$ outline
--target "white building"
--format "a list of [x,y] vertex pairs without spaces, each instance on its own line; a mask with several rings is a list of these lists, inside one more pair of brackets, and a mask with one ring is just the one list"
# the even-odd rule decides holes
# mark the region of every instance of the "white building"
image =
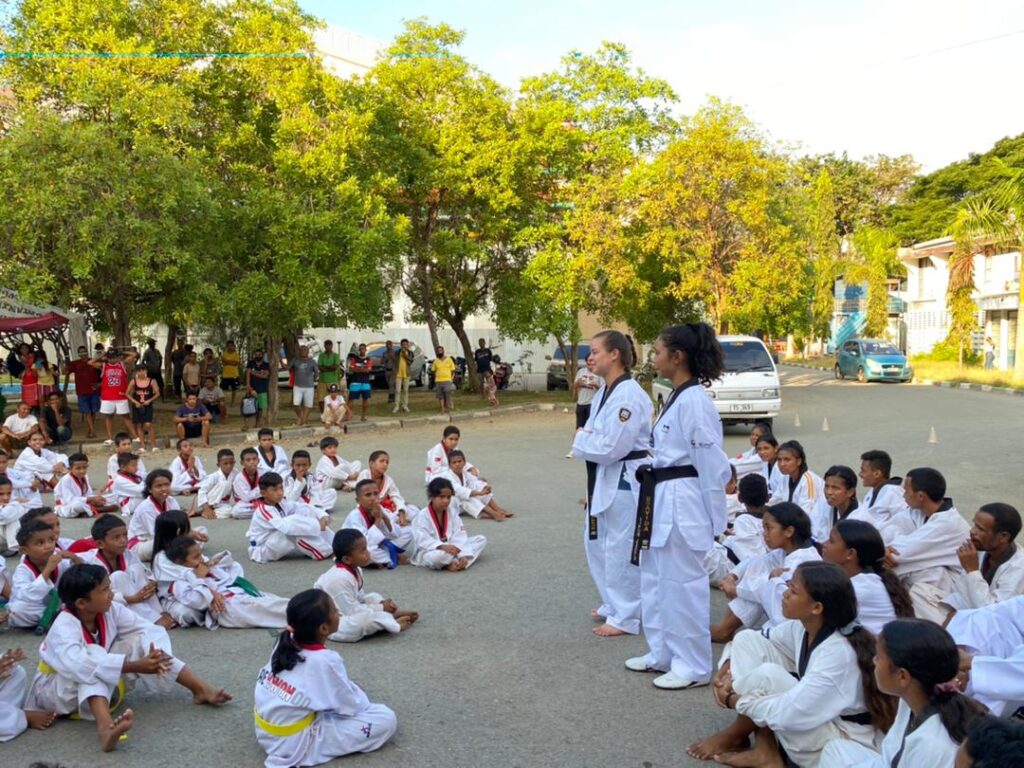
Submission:
[[317,51],[321,56],[326,67],[339,77],[346,78],[356,75],[363,74],[371,69],[388,45],[382,41],[368,37],[337,26],[329,25],[314,32],[313,39]]
[[[907,268],[905,300],[907,304],[905,318],[907,329],[908,354],[926,353],[947,336],[949,324],[947,297],[950,259],[955,249],[955,241],[948,236],[900,249],[898,256]],[[991,337],[995,348],[995,367],[1002,369],[1013,369],[1016,348],[1021,264],[1021,253],[1015,251],[1004,253],[978,253],[974,255],[974,290],[972,296],[978,307],[977,346],[987,337]]]

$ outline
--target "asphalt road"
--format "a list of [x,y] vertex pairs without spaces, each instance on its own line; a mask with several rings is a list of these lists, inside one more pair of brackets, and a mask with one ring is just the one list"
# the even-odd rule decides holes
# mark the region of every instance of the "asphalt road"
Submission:
[[[708,689],[671,693],[653,689],[650,676],[627,672],[621,662],[645,649],[641,638],[597,639],[590,632],[596,595],[587,575],[581,544],[583,472],[578,463],[564,459],[572,427],[571,414],[559,412],[463,421],[463,447],[496,488],[500,502],[518,514],[506,523],[467,521],[468,530],[488,536],[488,546],[479,564],[462,574],[436,573],[409,567],[390,572],[368,572],[366,586],[422,613],[420,622],[403,635],[375,637],[353,645],[338,645],[351,675],[374,700],[390,705],[398,714],[399,730],[393,741],[377,754],[347,758],[343,765],[382,768],[425,766],[644,768],[698,764],[685,756],[685,745],[728,723],[729,715],[713,707]],[[926,387],[835,382],[819,372],[786,369],[783,413],[775,425],[779,439],[798,438],[808,451],[811,467],[820,473],[835,462],[857,467],[861,451],[880,447],[893,454],[898,474],[912,466],[931,465],[944,471],[957,506],[968,515],[986,501],[1020,502],[1024,488],[1019,446],[1024,424],[1024,401],[1015,397]],[[39,759],[68,766],[260,766],[263,758],[252,734],[253,677],[269,655],[274,640],[266,630],[174,630],[174,651],[204,677],[235,693],[236,702],[217,711],[194,708],[186,693],[160,701],[132,694],[137,724],[125,746],[111,757],[99,753],[91,723],[60,721],[48,732],[30,732],[0,747],[2,765],[19,768]],[[343,442],[343,456],[363,457],[379,446],[391,451],[393,472],[410,502],[421,498],[423,454],[438,438],[440,424],[353,436]],[[246,576],[266,590],[288,595],[310,586],[325,567],[304,559],[259,566],[247,563],[244,553],[245,521],[211,521],[212,549],[231,548],[246,566]],[[13,631],[0,636],[0,647],[21,645],[35,663],[37,638]],[[728,428],[725,447],[734,455],[746,446],[746,427]],[[87,521],[68,521],[63,535],[83,535]],[[103,462],[96,461],[92,478],[99,481]],[[935,426],[939,442],[928,443],[930,427]],[[712,614],[720,613],[723,602],[718,592]]]

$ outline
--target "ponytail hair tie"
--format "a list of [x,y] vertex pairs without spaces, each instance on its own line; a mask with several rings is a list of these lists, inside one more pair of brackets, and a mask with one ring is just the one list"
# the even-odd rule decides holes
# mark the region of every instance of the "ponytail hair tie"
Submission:
[[960,683],[955,679],[942,683],[936,684],[933,689],[933,695],[940,695],[945,694],[960,693]]
[[862,628],[862,625],[855,619],[839,629],[840,634],[847,637],[856,631]]

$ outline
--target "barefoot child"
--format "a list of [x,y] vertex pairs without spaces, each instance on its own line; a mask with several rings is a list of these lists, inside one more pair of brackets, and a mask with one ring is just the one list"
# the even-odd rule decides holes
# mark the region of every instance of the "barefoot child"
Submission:
[[178,502],[171,494],[171,473],[163,468],[151,471],[145,480],[145,498],[136,508],[131,518],[128,529],[128,546],[144,561],[151,561],[156,518],[167,511],[180,509]]
[[331,596],[341,616],[338,630],[329,639],[340,642],[354,642],[383,630],[394,633],[406,630],[418,619],[418,613],[409,611],[399,611],[393,600],[386,599],[377,593],[364,593],[362,568],[369,566],[372,562],[366,538],[355,529],[342,529],[335,534],[333,541],[335,565],[317,579],[314,588],[322,590]]
[[59,516],[70,518],[82,516],[89,517],[111,512],[117,512],[119,508],[115,503],[111,503],[102,495],[94,491],[88,478],[88,457],[80,452],[69,456],[69,471],[58,482],[54,490],[54,508]]
[[113,751],[121,738],[133,725],[134,717],[131,708],[115,718],[110,700],[136,683],[148,691],[166,693],[177,683],[192,692],[194,704],[217,705],[229,702],[232,697],[223,690],[213,688],[172,655],[166,630],[146,622],[124,606],[115,603],[106,570],[96,565],[80,564],[68,569],[60,581],[59,594],[63,607],[40,648],[40,666],[31,686],[26,705],[36,709],[51,710],[62,715],[76,714],[95,721],[102,751]]
[[0,447],[0,477],[5,478],[13,485],[13,499],[29,508],[42,506],[43,502],[40,492],[41,483],[29,472],[24,472],[10,465],[10,456],[4,449]]
[[315,473],[317,479],[324,487],[329,489],[351,491],[363,465],[358,461],[349,462],[338,456],[339,441],[330,435],[320,441],[319,445],[322,455],[317,464]]
[[330,513],[333,509],[337,502],[337,491],[320,483],[311,471],[311,456],[306,450],[298,450],[293,453],[290,472],[284,478],[285,500],[309,505],[319,512]]
[[236,505],[232,508],[231,517],[237,519],[250,519],[253,514],[253,502],[260,497],[259,482],[260,476],[258,452],[253,448],[247,447],[242,450],[240,454],[242,465],[241,471],[237,472],[233,484],[233,492],[236,499]]
[[[118,457],[122,454],[129,453],[133,453],[132,448],[132,436],[125,432],[121,432],[114,437],[115,453],[110,456],[107,463],[107,473],[108,481],[113,479],[119,469]],[[144,462],[140,457],[138,463],[137,472],[144,477],[147,473]]]
[[884,567],[885,547],[880,534],[874,527],[864,521],[847,519],[839,521],[831,530],[829,538],[822,546],[822,558],[841,567],[850,579],[856,593],[858,608],[858,621],[876,636],[886,624],[898,617],[914,617],[910,596],[893,572]]
[[229,552],[224,551],[209,559],[204,557],[200,542],[186,533],[170,541],[164,552],[168,562],[161,567],[161,579],[169,582],[166,601],[168,612],[183,626],[196,625],[214,629],[218,627],[237,628],[262,628],[279,629],[285,625],[286,599],[259,590],[244,578],[242,566],[233,560]]
[[894,721],[881,744],[880,754],[868,745],[846,741],[830,742],[822,753],[820,768],[843,768],[854,765],[866,768],[952,768],[959,747],[973,722],[984,715],[985,707],[960,692],[956,681],[959,665],[958,647],[945,630],[933,623],[922,619],[899,619],[885,626],[879,636],[875,653],[874,675],[879,690],[888,695],[898,697],[899,702]]
[[466,533],[459,516],[450,509],[454,493],[452,483],[444,477],[436,477],[428,483],[427,493],[429,501],[427,508],[423,509],[413,522],[413,534],[416,551],[411,556],[411,564],[423,567],[453,571],[463,571],[476,562],[486,545],[486,537],[479,535],[470,537]]
[[91,536],[98,548],[82,555],[82,561],[103,567],[108,572],[116,602],[129,608],[146,621],[170,629],[177,625],[171,617],[162,607],[157,594],[157,583],[151,571],[127,545],[128,538],[126,522],[114,515],[107,514],[98,518],[92,525]]
[[342,525],[342,529],[349,529],[357,531],[367,539],[371,559],[375,567],[384,566],[392,569],[409,560],[404,554],[412,548],[413,533],[410,525],[400,526],[397,516],[384,509],[380,503],[376,484],[371,480],[362,480],[357,483],[355,492],[357,507],[349,513]]
[[490,485],[466,470],[466,462],[464,454],[458,450],[451,450],[448,455],[449,466],[447,471],[439,475],[450,480],[454,489],[453,510],[455,514],[467,514],[475,518],[486,517],[500,522],[513,515],[499,505],[494,498]]
[[268,472],[260,478],[261,497],[254,504],[254,513],[246,536],[249,542],[249,556],[254,562],[263,563],[281,559],[296,552],[316,560],[324,560],[332,554],[333,532],[329,530],[330,517],[325,513],[318,513],[308,505],[285,501],[282,477],[275,472]]
[[762,524],[767,551],[765,555],[741,562],[721,583],[721,588],[731,600],[721,620],[711,628],[712,642],[726,642],[742,627],[755,627],[766,618],[769,627],[782,621],[782,596],[785,591],[787,581],[798,564],[810,560],[821,560],[811,538],[809,517],[795,504],[783,502],[768,507],[763,516]]
[[111,503],[115,504],[124,516],[130,516],[145,496],[146,476],[139,474],[138,469],[141,462],[138,456],[129,452],[117,454],[118,470],[103,490],[107,498]]
[[[731,647],[731,656],[720,667],[713,689],[715,702],[738,713],[735,723],[711,737],[688,747],[691,757],[716,760],[730,766],[783,768],[780,746],[795,766],[818,767],[822,749],[832,738],[871,747],[892,722],[896,704],[878,691],[873,673],[874,637],[856,622],[857,608],[853,587],[838,565],[811,561],[798,566],[783,597],[786,621],[766,631],[746,630],[738,634]],[[754,749],[748,749],[751,734],[755,735]]]
[[272,429],[264,427],[257,431],[258,441],[257,450],[259,461],[259,469],[260,473],[274,472],[282,476],[289,471],[289,461],[285,451],[281,446],[274,444],[274,433]]
[[[429,484],[434,477],[442,476],[449,468],[448,455],[451,451],[456,449],[461,439],[461,433],[458,427],[451,425],[444,428],[441,441],[427,452],[427,464],[425,472],[425,484]],[[467,463],[466,470],[478,476],[479,472],[472,465]]]
[[287,628],[281,634],[268,664],[261,669],[256,681],[254,714],[256,738],[266,754],[265,768],[284,768],[321,765],[341,756],[377,750],[394,734],[397,723],[394,713],[385,706],[371,703],[361,688],[350,681],[341,656],[323,645],[338,629],[340,616],[329,594],[315,589],[302,592],[292,597],[287,606]]
[[43,434],[37,431],[28,437],[27,448],[22,451],[15,463],[15,469],[32,476],[40,482],[42,491],[48,491],[53,489],[60,478],[67,472],[68,464],[68,457],[45,448],[45,438]]
[[0,475],[0,548],[5,549],[1,556],[6,557],[14,556],[17,551],[17,532],[20,527],[20,518],[27,511],[27,507],[19,500],[13,499],[13,485],[7,477]]
[[58,534],[47,522],[37,518],[22,524],[17,537],[20,550],[23,557],[13,573],[9,623],[14,627],[47,629],[59,610],[59,603],[55,588],[63,574],[72,565],[81,561],[78,556],[57,547]]
[[756,473],[746,475],[738,482],[738,499],[745,510],[737,515],[731,525],[709,551],[704,561],[704,567],[713,586],[718,586],[723,578],[736,566],[747,560],[763,555],[766,551],[763,532],[763,517],[769,497],[767,482],[762,475]]
[[207,474],[200,459],[194,454],[194,447],[189,439],[183,438],[177,441],[176,446],[178,454],[171,463],[169,469],[172,475],[171,493],[177,495],[191,495],[197,493],[200,485]]
[[415,516],[418,511],[417,507],[407,505],[393,477],[388,474],[390,457],[386,451],[376,450],[370,454],[367,468],[362,470],[357,477],[357,481],[366,480],[372,480],[377,486],[379,501],[382,507],[398,516],[399,526],[406,526]]
[[0,743],[10,741],[22,733],[28,728],[43,730],[49,727],[56,719],[57,713],[22,709],[21,704],[25,697],[27,686],[27,677],[25,672],[18,664],[27,658],[21,648],[6,650],[0,657]]
[[68,551],[76,552],[75,546],[78,542],[67,537],[61,537],[61,519],[52,508],[44,506],[32,507],[22,515],[19,522],[22,528],[33,520],[39,520],[52,528],[56,536],[56,544],[55,549],[67,552]]
[[202,516],[207,519],[226,519],[232,517],[236,502],[234,487],[238,474],[235,468],[235,455],[230,449],[220,449],[217,454],[217,470],[206,477],[200,483],[196,502]]

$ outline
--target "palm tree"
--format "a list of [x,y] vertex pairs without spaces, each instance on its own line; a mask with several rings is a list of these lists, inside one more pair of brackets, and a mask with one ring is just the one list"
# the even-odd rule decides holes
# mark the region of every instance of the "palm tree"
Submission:
[[[972,197],[965,201],[958,210],[951,229],[957,248],[951,261],[948,289],[952,319],[949,338],[961,344],[961,361],[964,341],[962,327],[976,311],[971,295],[974,285],[973,255],[980,248],[1006,248],[1024,252],[1024,171],[1017,171],[988,195]],[[1024,379],[1024,339],[1018,319],[1018,327],[1014,371],[1014,378]],[[1018,317],[1024,308],[1024,286],[1018,278],[1018,289],[1020,293]],[[954,326],[960,337],[954,339]]]

